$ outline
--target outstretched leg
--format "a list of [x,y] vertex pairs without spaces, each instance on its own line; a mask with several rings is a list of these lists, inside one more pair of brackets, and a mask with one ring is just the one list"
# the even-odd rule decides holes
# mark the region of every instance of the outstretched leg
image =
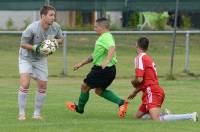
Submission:
[[121,99],[115,94],[110,90],[105,89],[105,90],[100,89],[102,88],[95,88],[95,93],[100,96],[111,102],[118,104],[119,106],[123,105],[124,101],[125,100]]
[[118,104],[119,108],[119,112],[118,114],[120,118],[124,118],[125,117],[128,106],[128,101],[126,100],[124,100],[120,98],[116,95],[110,90],[104,89],[106,90],[102,90],[101,88],[95,88],[95,93],[100,96],[108,100],[109,101],[113,102],[114,103]]
[[86,104],[89,99],[89,95],[90,87],[86,85],[88,84],[84,83],[81,85],[81,92],[79,98],[78,105],[76,105],[76,104],[71,102],[67,102],[67,108],[73,111],[75,111],[79,113],[84,113],[84,108]]
[[177,114],[161,115],[160,112],[160,108],[156,107],[157,108],[151,108],[149,111],[150,116],[152,120],[168,121],[177,120],[194,120],[192,121],[197,122],[198,120],[198,116],[197,112],[190,113],[186,114]]
[[163,121],[180,120],[191,120],[195,122],[199,121],[198,120],[198,116],[197,112],[192,112],[194,113],[180,114],[173,114],[160,116],[160,120]]

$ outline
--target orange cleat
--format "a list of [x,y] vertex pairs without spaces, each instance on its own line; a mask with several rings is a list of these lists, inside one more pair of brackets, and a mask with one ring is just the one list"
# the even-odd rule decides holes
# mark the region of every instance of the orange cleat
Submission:
[[118,114],[120,118],[124,118],[126,114],[126,112],[128,108],[128,101],[126,100],[124,100],[124,104],[119,107],[119,113]]
[[66,107],[70,110],[74,112],[76,112],[76,107],[75,103],[71,102],[67,102],[66,105]]

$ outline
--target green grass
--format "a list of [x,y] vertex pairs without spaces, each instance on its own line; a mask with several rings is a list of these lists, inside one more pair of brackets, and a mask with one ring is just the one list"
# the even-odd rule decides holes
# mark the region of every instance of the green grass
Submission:
[[[67,110],[65,109],[65,100],[77,101],[80,91],[80,85],[83,79],[90,69],[91,65],[86,66],[75,72],[72,71],[73,65],[89,55],[93,50],[95,40],[98,36],[79,35],[81,36],[68,35],[68,51],[67,55],[68,61],[68,76],[63,78],[61,74],[63,71],[63,62],[62,47],[53,55],[49,56],[49,76],[48,91],[42,113],[45,119],[42,121],[36,121],[31,119],[33,111],[36,86],[35,82],[31,83],[27,104],[27,113],[28,119],[23,122],[17,120],[18,109],[17,102],[17,93],[19,85],[18,64],[18,51],[20,40],[20,36],[12,36],[2,35],[0,38],[0,54],[1,58],[0,65],[0,101],[1,105],[0,110],[0,131],[3,132],[53,132],[80,132],[84,131],[93,132],[102,132],[106,131],[113,132],[119,132],[124,131],[131,132],[135,131],[146,132],[170,132],[174,131],[179,132],[196,132],[200,131],[200,125],[191,121],[155,122],[151,121],[134,120],[132,117],[137,110],[140,100],[139,96],[133,101],[130,104],[127,115],[127,118],[123,120],[119,119],[117,115],[118,110],[117,106],[96,96],[92,90],[91,95],[85,111],[84,115],[80,115]],[[200,114],[200,91],[199,79],[200,73],[199,66],[200,62],[199,55],[200,48],[198,35],[191,35],[190,42],[190,74],[183,73],[185,55],[184,46],[184,36],[178,35],[175,54],[174,69],[174,74],[178,80],[172,81],[168,81],[165,79],[169,71],[170,64],[171,36],[153,35],[147,35],[150,39],[151,43],[149,52],[153,57],[157,65],[157,69],[160,80],[160,84],[164,87],[166,94],[165,104],[163,104],[163,108],[169,108],[175,113],[184,113],[196,111]],[[133,59],[135,56],[135,51],[134,44],[139,35],[116,35],[117,55],[118,59],[117,68],[117,78],[112,84],[110,88],[120,96],[124,98],[127,97],[131,90],[130,79],[134,73]]]
[[[5,78],[0,80],[0,93],[1,101],[0,99],[1,106],[0,117],[0,126],[1,132],[13,132],[11,131],[20,132],[26,131],[31,132],[56,132],[80,132],[84,131],[93,132],[93,131],[98,132],[106,131],[115,132],[119,132],[123,131],[130,132],[134,131],[151,132],[169,132],[173,131],[180,132],[195,132],[200,131],[200,126],[199,122],[195,123],[189,120],[182,121],[162,122],[158,122],[138,120],[134,120],[132,116],[136,111],[140,103],[140,98],[139,96],[134,100],[130,103],[126,119],[119,119],[117,115],[118,109],[116,105],[109,102],[101,98],[94,94],[94,91],[91,91],[90,97],[89,101],[86,106],[85,113],[82,115],[68,111],[65,107],[65,100],[77,101],[80,90],[80,85],[83,79],[77,78],[50,78],[49,83],[48,91],[42,113],[44,117],[44,121],[36,121],[31,118],[33,112],[33,108],[35,91],[35,82],[31,85],[28,97],[27,106],[27,113],[28,119],[21,122],[17,120],[18,107],[17,106],[17,99],[18,79],[11,78]],[[166,93],[166,100],[162,108],[167,108],[171,109],[175,113],[184,113],[196,111],[200,114],[200,105],[199,107],[200,98],[198,98],[200,95],[199,88],[200,90],[199,80],[187,79],[189,80],[169,81],[161,80],[161,84],[164,88]],[[110,88],[112,90],[119,95],[124,98],[129,94],[132,89],[128,79],[116,79]]]

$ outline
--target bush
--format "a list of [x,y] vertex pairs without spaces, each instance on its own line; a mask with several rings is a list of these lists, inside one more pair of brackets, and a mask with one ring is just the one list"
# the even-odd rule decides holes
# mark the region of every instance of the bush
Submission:
[[83,16],[82,16],[80,11],[77,11],[76,14],[76,26],[83,26]]
[[191,28],[191,21],[190,17],[186,14],[183,14],[182,17],[182,25],[184,29],[188,29]]
[[23,22],[24,22],[24,25],[22,29],[25,30],[23,29],[27,29],[26,28],[30,23],[31,25],[31,21],[30,18],[26,18]]
[[135,12],[131,14],[130,19],[128,23],[129,26],[132,27],[136,28],[139,23],[139,17],[140,17],[138,12]]
[[6,26],[7,30],[11,30],[15,27],[12,26],[14,26],[14,22],[13,22],[12,18],[9,18],[6,23]]
[[161,13],[159,13],[157,19],[155,21],[155,28],[158,30],[164,30],[167,22],[167,19],[164,17],[163,17]]

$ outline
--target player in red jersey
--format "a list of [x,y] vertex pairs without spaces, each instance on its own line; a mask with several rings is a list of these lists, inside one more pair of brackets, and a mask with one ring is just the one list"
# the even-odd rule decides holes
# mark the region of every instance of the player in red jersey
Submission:
[[140,37],[142,38],[139,38],[136,45],[137,51],[137,55],[135,58],[135,79],[131,80],[131,82],[134,88],[135,88],[132,93],[128,96],[128,99],[133,99],[141,90],[143,94],[142,99],[142,103],[140,106],[138,111],[135,116],[137,118],[142,118],[145,114],[149,114],[150,118],[154,120],[169,120],[188,119],[192,119],[195,123],[197,120],[197,116],[198,118],[197,112],[195,112],[188,114],[181,114],[177,115],[173,114],[167,115],[161,115],[160,109],[165,97],[165,95],[164,91],[159,85],[155,64],[153,60],[150,56],[145,53],[148,49],[149,44],[149,40],[145,37]]

